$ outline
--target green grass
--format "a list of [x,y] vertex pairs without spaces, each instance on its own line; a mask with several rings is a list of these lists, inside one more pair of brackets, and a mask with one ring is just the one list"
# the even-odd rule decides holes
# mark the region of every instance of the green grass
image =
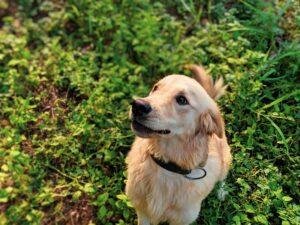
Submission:
[[9,224],[134,224],[136,220],[135,214],[124,194],[125,170],[124,160],[134,137],[129,127],[128,110],[132,97],[146,95],[154,81],[170,73],[190,74],[182,69],[185,63],[202,63],[214,77],[223,76],[229,86],[227,95],[219,101],[226,121],[226,130],[232,150],[234,160],[224,188],[229,192],[224,202],[217,198],[218,185],[204,202],[197,224],[300,224],[299,187],[299,109],[300,22],[298,1],[230,1],[220,0],[194,1],[190,0],[156,1],[69,0],[65,1],[49,0],[0,0],[0,225]]

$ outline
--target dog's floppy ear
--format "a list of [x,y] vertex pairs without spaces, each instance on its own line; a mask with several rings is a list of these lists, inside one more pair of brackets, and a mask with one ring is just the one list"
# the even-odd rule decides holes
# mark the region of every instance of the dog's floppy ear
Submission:
[[200,114],[199,123],[199,132],[203,133],[201,134],[206,134],[210,135],[214,133],[220,138],[222,138],[223,137],[224,123],[221,115],[219,110],[217,109],[216,111],[208,110]]

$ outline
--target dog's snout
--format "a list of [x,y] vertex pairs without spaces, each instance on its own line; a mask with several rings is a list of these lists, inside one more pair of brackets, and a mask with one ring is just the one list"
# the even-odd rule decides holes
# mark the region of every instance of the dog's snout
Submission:
[[151,112],[152,110],[151,106],[150,105],[147,101],[140,99],[136,99],[138,100],[135,100],[131,103],[132,107],[132,111],[134,116],[145,116]]

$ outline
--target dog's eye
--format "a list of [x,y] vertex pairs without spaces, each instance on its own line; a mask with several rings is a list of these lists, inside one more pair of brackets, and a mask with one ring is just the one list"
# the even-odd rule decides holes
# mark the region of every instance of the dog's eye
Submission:
[[179,105],[185,105],[189,104],[187,99],[185,99],[187,98],[181,95],[180,95],[176,97],[176,100]]
[[156,91],[158,89],[158,85],[155,85],[152,90],[152,92]]

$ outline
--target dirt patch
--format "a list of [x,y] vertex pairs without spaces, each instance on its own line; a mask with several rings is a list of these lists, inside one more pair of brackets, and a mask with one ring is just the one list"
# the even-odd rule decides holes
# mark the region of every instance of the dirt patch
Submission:
[[70,34],[74,32],[79,29],[79,27],[77,23],[71,20],[70,20],[65,23],[65,27],[67,34]]
[[35,152],[34,151],[34,147],[33,149],[32,142],[29,140],[25,140],[21,142],[21,149],[26,153],[31,156],[34,156]]
[[61,93],[58,88],[52,85],[45,82],[42,82],[38,87],[36,90],[36,93],[42,95],[42,97],[39,103],[38,108],[40,111],[49,111],[52,119],[57,118],[61,113],[65,114],[67,112],[66,93]]
[[70,198],[66,198],[62,200],[63,201],[57,204],[63,203],[62,204],[61,214],[58,214],[54,215],[50,213],[53,213],[52,209],[50,209],[45,213],[45,217],[42,221],[42,225],[52,225],[56,224],[73,225],[87,225],[91,222],[93,221],[94,215],[94,208],[90,203],[90,201],[87,195],[83,195],[77,202],[75,202]]
[[5,127],[10,125],[10,123],[8,119],[4,119],[0,120],[0,125],[1,127]]
[[41,82],[39,86],[35,89],[34,93],[35,95],[39,95],[41,96],[41,100],[38,104],[38,110],[41,111],[49,111],[52,117],[52,118],[59,117],[60,117],[69,112],[67,102],[71,102],[72,104],[76,105],[83,101],[84,99],[88,99],[88,97],[81,94],[76,90],[72,89],[69,85],[69,81],[65,81],[68,83],[65,87],[57,87],[52,84],[49,82]]
[[[283,16],[283,18],[280,22],[280,27],[285,31],[284,33],[283,40],[291,40],[295,39],[300,38],[300,35],[298,31],[297,33],[298,28],[296,16],[299,15],[300,11],[300,9],[296,7],[295,8],[291,7],[287,9],[287,10]],[[277,41],[278,43],[278,40]]]
[[0,203],[0,213],[5,213],[7,208],[9,207],[9,203]]

